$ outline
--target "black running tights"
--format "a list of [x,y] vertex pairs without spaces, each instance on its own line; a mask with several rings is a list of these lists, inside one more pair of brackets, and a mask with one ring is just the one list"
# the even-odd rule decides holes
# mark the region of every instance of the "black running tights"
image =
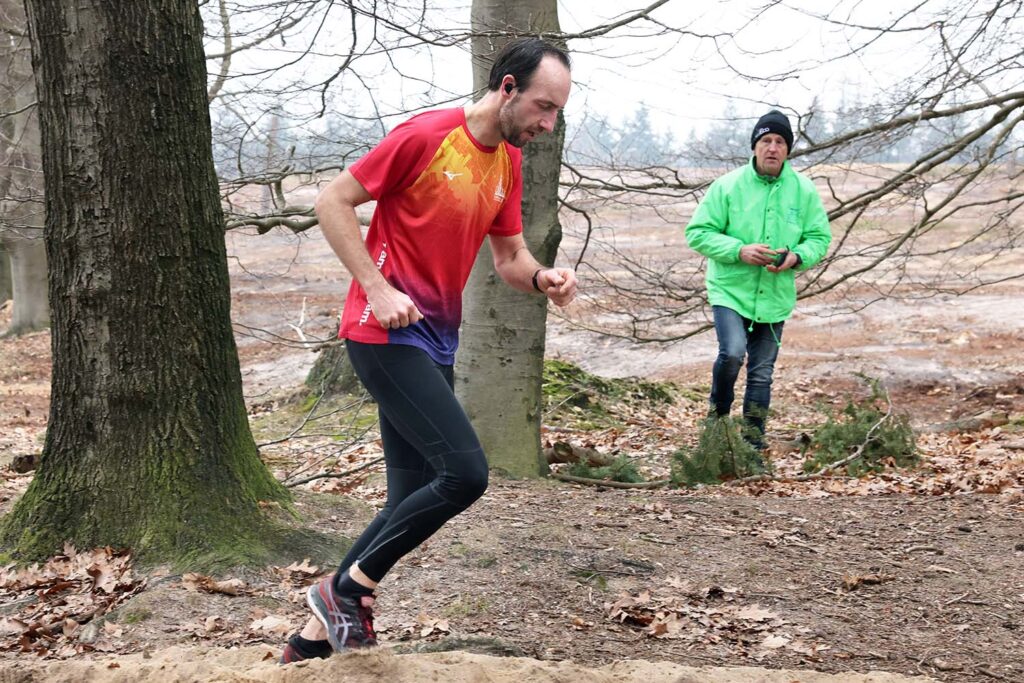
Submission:
[[356,374],[377,403],[386,466],[387,500],[385,505],[357,540],[341,563],[337,578],[342,577],[354,561],[371,580],[380,581],[397,561],[432,535],[448,520],[467,508],[484,493],[488,482],[488,467],[482,448],[469,420],[454,394],[452,366],[435,363],[421,348],[405,345],[360,343],[347,340],[346,347]]

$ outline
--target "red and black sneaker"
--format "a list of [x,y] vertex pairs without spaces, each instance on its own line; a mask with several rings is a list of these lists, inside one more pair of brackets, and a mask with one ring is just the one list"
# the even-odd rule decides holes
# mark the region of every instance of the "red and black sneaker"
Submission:
[[375,602],[375,597],[360,597],[360,612],[363,622],[365,631],[368,635],[373,645],[377,644],[373,621],[373,606]]
[[333,650],[327,641],[308,640],[301,638],[300,634],[297,633],[290,637],[282,653],[279,664],[287,664],[315,658],[325,659],[333,655]]
[[353,649],[375,646],[377,642],[373,627],[372,596],[349,596],[335,592],[333,584],[333,577],[329,577],[323,581],[310,587],[307,592],[307,602],[316,617],[326,627],[329,645],[337,652]]

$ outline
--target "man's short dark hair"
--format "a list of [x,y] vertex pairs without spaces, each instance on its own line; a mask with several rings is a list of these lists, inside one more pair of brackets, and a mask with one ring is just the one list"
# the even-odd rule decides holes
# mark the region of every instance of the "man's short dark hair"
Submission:
[[488,84],[488,90],[497,92],[505,75],[513,75],[516,86],[521,92],[528,88],[533,74],[544,57],[548,55],[558,58],[567,69],[571,68],[570,59],[566,51],[542,39],[534,37],[528,37],[512,40],[499,52],[491,68]]

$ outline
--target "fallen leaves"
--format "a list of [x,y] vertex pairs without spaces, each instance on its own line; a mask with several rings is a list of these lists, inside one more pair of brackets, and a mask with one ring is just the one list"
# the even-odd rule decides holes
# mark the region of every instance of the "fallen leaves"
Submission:
[[595,622],[587,620],[577,616],[573,616],[570,622],[570,627],[574,630],[580,631],[592,629],[595,626]]
[[441,633],[446,634],[450,633],[450,625],[448,620],[439,618],[432,617],[424,613],[420,613],[417,618],[417,623],[419,627],[419,638],[425,638],[436,633]]
[[187,573],[182,576],[182,585],[187,589],[193,591],[199,591],[211,593],[219,593],[234,596],[243,595],[247,589],[245,582],[240,579],[232,579],[218,580],[206,575],[195,573]]
[[293,588],[307,585],[311,583],[311,579],[318,577],[321,572],[321,567],[311,564],[309,557],[299,562],[294,562],[286,567],[275,566],[271,568],[273,572],[281,578],[281,586]]
[[736,613],[736,617],[740,619],[756,622],[764,621],[768,621],[779,617],[770,611],[761,607],[756,604],[739,608]]
[[[698,644],[729,643],[755,658],[759,658],[781,648],[786,648],[810,658],[829,647],[823,643],[810,644],[800,640],[793,633],[784,631],[790,625],[776,613],[757,603],[741,604],[739,590],[718,586],[710,586],[681,594],[658,595],[649,590],[623,595],[613,602],[604,604],[607,618],[614,622],[639,629],[649,637],[657,639],[676,639]],[[668,585],[680,585],[678,581],[670,581]]]
[[268,615],[260,619],[255,620],[249,624],[249,630],[254,631],[266,631],[284,637],[288,635],[291,630],[291,625],[289,620],[285,618],[273,615]]
[[[43,563],[19,569],[11,565],[0,571],[0,596],[6,604],[24,604],[16,616],[7,616],[0,623],[0,650],[30,652],[43,656],[69,656],[86,651],[107,649],[110,641],[82,642],[82,626],[107,613],[145,588],[145,580],[134,577],[131,558],[127,552],[105,547],[80,552],[71,545],[65,545],[64,552]],[[105,622],[101,636],[117,637],[121,629],[114,624],[112,632]]]
[[315,576],[320,573],[320,569],[318,566],[310,564],[310,558],[306,558],[301,562],[294,562],[283,570],[292,574],[298,574],[308,576]]
[[764,640],[760,643],[760,647],[766,649],[777,649],[783,647],[791,642],[790,638],[774,634],[770,634],[765,636]]
[[[117,623],[98,619],[142,590],[146,582],[134,578],[128,553],[102,548],[80,552],[68,545],[63,554],[52,558],[44,564],[17,569],[11,565],[0,572],[0,595],[5,603],[23,602],[25,606],[19,613],[0,619],[0,650],[30,652],[41,656],[68,657],[91,651],[111,651],[124,634],[124,627]],[[249,622],[233,623],[219,615],[211,614],[178,628],[188,637],[201,640],[214,640],[228,644],[246,644],[283,639],[293,630],[289,617],[253,610]],[[215,578],[201,573],[187,573],[181,577],[181,586],[188,591],[234,597],[252,595],[254,591],[240,578]],[[305,560],[276,570],[278,574],[296,582],[306,582],[320,570]]]
[[892,577],[879,573],[873,573],[864,575],[844,575],[842,582],[842,589],[848,592],[856,590],[862,586],[869,585],[879,585],[886,581],[892,580]]

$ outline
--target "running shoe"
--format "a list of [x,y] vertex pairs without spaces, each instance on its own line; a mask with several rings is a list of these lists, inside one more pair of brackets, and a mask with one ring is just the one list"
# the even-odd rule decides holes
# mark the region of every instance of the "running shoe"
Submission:
[[316,658],[327,659],[333,652],[333,648],[325,641],[306,641],[306,645],[304,648],[300,643],[300,635],[297,633],[290,637],[282,653],[279,664],[288,664],[309,659]]
[[334,589],[332,576],[322,581],[309,587],[307,594],[307,602],[316,617],[324,626],[327,631],[328,640],[334,651],[339,652],[346,650],[373,646],[377,645],[373,625],[372,607],[363,605],[364,599],[358,596],[349,596],[337,593]]

